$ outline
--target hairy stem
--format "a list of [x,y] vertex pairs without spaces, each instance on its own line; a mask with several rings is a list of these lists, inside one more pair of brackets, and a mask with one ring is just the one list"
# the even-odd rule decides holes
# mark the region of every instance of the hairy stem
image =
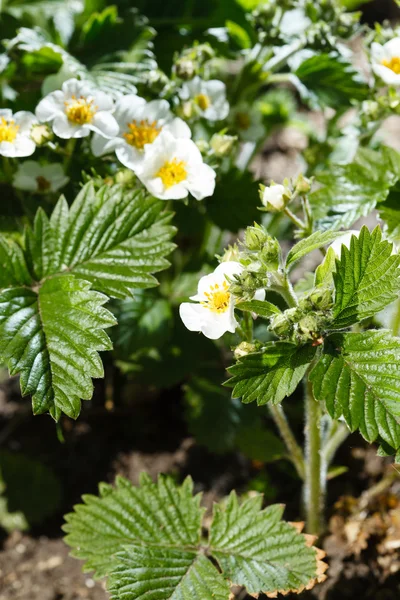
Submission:
[[306,529],[308,533],[319,536],[322,526],[325,502],[326,466],[322,460],[321,453],[321,433],[320,429],[321,421],[321,411],[320,404],[315,400],[311,385],[306,379],[305,384],[305,475],[304,500],[306,519]]
[[305,477],[305,468],[303,452],[301,448],[297,442],[281,405],[274,405],[268,402],[268,408],[282,439],[285,444],[289,454],[289,457],[295,467],[298,474],[303,481]]
[[335,421],[332,429],[331,434],[323,448],[322,452],[322,456],[325,463],[328,468],[330,465],[338,449],[347,437],[349,436],[350,432],[347,426],[343,423]]
[[301,230],[305,230],[307,229],[307,225],[300,219],[287,207],[285,207],[283,212],[287,215],[289,219]]

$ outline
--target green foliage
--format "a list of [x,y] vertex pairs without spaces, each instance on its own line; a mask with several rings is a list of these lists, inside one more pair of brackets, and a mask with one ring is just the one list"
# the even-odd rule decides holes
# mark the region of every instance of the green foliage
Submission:
[[331,335],[325,340],[324,353],[313,369],[310,375],[315,396],[318,400],[325,401],[329,413],[335,420],[343,416],[351,431],[359,429],[364,438],[370,442],[381,439],[395,449],[400,448],[400,400],[398,391],[400,383],[399,363],[400,357],[400,341],[385,331],[367,331],[362,333],[339,333]]
[[232,376],[225,384],[233,388],[232,396],[241,398],[242,402],[247,403],[257,400],[257,404],[261,405],[271,402],[276,405],[286,397],[292,394],[303,377],[316,352],[315,348],[311,346],[300,347],[287,341],[279,341],[266,343],[262,351],[244,356],[234,365],[227,369]]
[[279,314],[281,312],[278,307],[271,303],[267,301],[252,300],[252,301],[242,302],[236,303],[236,308],[248,312],[252,312],[259,316],[261,316],[265,318],[269,318],[275,314]]
[[[73,549],[73,556],[86,560],[85,570],[95,570],[95,577],[109,576],[109,588],[114,598],[135,600],[151,593],[162,599],[175,598],[179,599],[194,598],[199,600],[228,599],[230,583],[247,586],[251,593],[282,591],[302,588],[314,580],[317,566],[315,549],[307,546],[305,538],[291,525],[281,520],[282,506],[273,506],[261,511],[262,496],[256,496],[239,504],[236,494],[232,493],[225,505],[216,504],[208,542],[200,537],[204,510],[200,506],[200,495],[192,497],[193,483],[189,477],[181,486],[176,486],[170,478],[159,477],[158,483],[153,483],[147,475],[142,474],[140,487],[136,488],[122,477],[117,479],[115,489],[106,484],[100,484],[100,496],[84,496],[85,504],[77,505],[74,512],[66,516],[66,541]],[[218,562],[220,573],[208,558],[212,558]]]
[[231,398],[229,392],[218,384],[211,382],[204,377],[194,377],[185,387],[185,401],[186,405],[185,416],[188,423],[190,433],[195,437],[197,443],[203,445],[213,452],[222,453],[232,451],[238,448],[248,458],[265,462],[272,461],[284,454],[283,445],[279,438],[271,432],[261,418],[261,414],[255,405],[245,405],[236,398]]
[[341,232],[325,231],[327,232],[317,231],[294,245],[289,252],[286,259],[286,267],[293,267],[293,265],[306,255],[314,250],[318,249],[332,242],[344,234]]
[[391,188],[397,181],[400,173],[398,161],[399,154],[390,148],[383,148],[381,152],[360,150],[353,163],[345,165],[331,165],[328,170],[317,174],[316,179],[323,186],[309,195],[314,217],[321,219],[320,225],[327,228],[348,228],[359,218],[368,214],[375,208],[377,204],[385,200]]
[[59,506],[61,498],[61,492],[60,483],[51,470],[41,463],[21,454],[15,454],[3,450],[0,454],[0,526],[9,532],[15,529],[24,530],[33,525],[42,523],[46,518],[52,515]]
[[366,98],[368,93],[368,87],[365,81],[361,77],[359,72],[344,58],[336,52],[318,54],[306,59],[297,69],[294,74],[303,84],[300,88],[304,100],[306,101],[314,108],[329,106],[348,106],[354,100],[362,100]]
[[174,246],[169,241],[175,231],[169,224],[171,215],[162,211],[162,203],[139,192],[126,192],[120,187],[103,187],[96,193],[90,182],[83,189],[69,209],[65,199],[61,198],[49,219],[40,208],[37,213],[33,229],[27,228],[24,242],[20,245],[1,236],[0,254],[5,266],[0,278],[0,335],[3,342],[0,360],[7,363],[12,374],[20,373],[21,392],[32,395],[34,414],[48,412],[58,421],[62,412],[75,419],[80,413],[80,399],[90,399],[93,391],[92,377],[102,377],[103,370],[98,351],[111,349],[111,342],[103,330],[116,323],[112,314],[103,307],[108,298],[105,294],[121,298],[132,295],[132,288],[152,287],[158,283],[152,274],[169,266],[165,257]]
[[380,228],[376,227],[372,233],[364,226],[361,230],[359,237],[352,236],[350,250],[346,246],[342,246],[341,257],[336,264],[336,271],[333,275],[336,292],[333,313],[334,320],[333,327],[342,328],[349,326],[375,314],[396,299],[400,290],[400,256],[392,254],[393,245],[383,239]]

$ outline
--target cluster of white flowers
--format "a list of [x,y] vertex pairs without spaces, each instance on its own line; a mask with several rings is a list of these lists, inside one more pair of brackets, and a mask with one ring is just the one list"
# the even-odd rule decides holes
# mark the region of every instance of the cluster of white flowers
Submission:
[[[52,129],[54,135],[62,139],[83,138],[92,134],[91,147],[93,154],[97,157],[113,152],[124,166],[131,169],[152,195],[165,200],[186,198],[189,193],[198,201],[214,193],[216,172],[204,162],[200,150],[191,138],[191,130],[184,120],[175,116],[166,100],[147,101],[135,94],[126,95],[114,103],[110,96],[97,89],[89,82],[70,79],[62,84],[62,88],[49,94],[39,102],[34,115],[27,112],[18,112],[14,116],[10,110],[0,111],[0,154],[9,157],[30,156],[35,150],[37,139],[33,132],[33,125],[37,128],[45,124]],[[204,81],[197,77],[183,85],[179,94],[182,103],[196,108],[192,115],[214,121],[225,119],[230,111],[224,83],[218,80]],[[56,190],[68,180],[54,165],[44,174],[41,164],[30,162],[20,168],[14,178],[14,185],[20,189],[35,191]]]

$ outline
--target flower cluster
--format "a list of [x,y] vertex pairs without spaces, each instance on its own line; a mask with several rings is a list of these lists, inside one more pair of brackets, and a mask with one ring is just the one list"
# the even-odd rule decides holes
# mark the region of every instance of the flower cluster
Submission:
[[[201,152],[192,138],[191,129],[183,119],[174,115],[168,102],[164,99],[149,101],[135,94],[125,95],[115,102],[109,95],[95,88],[91,82],[70,79],[62,84],[62,89],[50,93],[39,102],[35,114],[20,111],[14,115],[10,110],[0,110],[0,154],[7,157],[20,157],[33,155],[37,145],[48,142],[54,136],[63,139],[73,139],[84,138],[92,134],[90,145],[93,155],[98,158],[114,152],[121,165],[131,170],[153,196],[166,200],[186,198],[189,193],[198,200],[213,195],[216,173],[203,159]],[[226,119],[230,107],[226,100],[225,85],[220,81],[204,81],[196,76],[192,81],[183,84],[179,94],[181,103],[180,110],[182,117],[191,105],[191,114],[213,121]],[[66,176],[52,165],[48,173],[44,173],[40,164],[31,162],[21,165],[14,177],[15,188],[37,192],[55,191],[67,182]]]

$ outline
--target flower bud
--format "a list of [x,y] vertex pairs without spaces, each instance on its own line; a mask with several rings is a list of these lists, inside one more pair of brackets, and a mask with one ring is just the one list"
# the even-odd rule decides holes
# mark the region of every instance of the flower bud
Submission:
[[276,336],[281,338],[290,337],[293,333],[294,329],[293,324],[287,315],[285,310],[285,313],[279,314],[271,318],[270,324],[270,328]]
[[224,134],[223,135],[219,134],[214,134],[210,141],[210,145],[212,149],[217,157],[221,157],[229,155],[235,144],[237,140],[237,136],[232,136]]
[[260,196],[262,204],[271,212],[280,212],[283,210],[290,199],[290,192],[284,185],[280,184],[276,184],[272,183],[271,186],[267,186],[260,190]]
[[136,177],[133,171],[129,169],[121,169],[116,173],[115,178],[116,183],[124,185],[131,185],[136,179]]
[[260,259],[266,268],[270,270],[275,270],[279,267],[280,257],[281,252],[279,243],[277,239],[269,236],[265,242],[260,254]]
[[36,124],[32,126],[30,136],[37,146],[41,146],[52,140],[54,137],[52,130],[45,124]]
[[309,314],[301,318],[298,325],[299,332],[303,334],[310,337],[318,331],[318,321],[313,315]]
[[297,179],[295,187],[295,191],[299,194],[306,194],[310,192],[312,184],[311,180],[306,178],[301,174],[300,174]]
[[222,257],[219,257],[221,263],[222,262],[229,262],[227,261],[239,262],[240,254],[239,255],[239,250],[237,244],[232,245],[234,246],[229,245],[228,248],[226,248]]
[[328,288],[316,288],[309,296],[310,300],[315,308],[322,310],[326,310],[332,308],[333,302],[332,291]]
[[202,154],[206,154],[207,153],[209,149],[209,145],[207,141],[203,139],[202,139],[195,141],[196,145]]
[[193,78],[196,72],[195,65],[192,60],[187,58],[183,57],[178,59],[175,65],[175,72],[178,77],[184,80],[189,80]]
[[246,228],[244,240],[247,248],[252,251],[258,251],[262,249],[264,245],[267,241],[269,237],[262,227],[255,225],[255,226]]
[[256,344],[247,342],[242,342],[235,348],[234,353],[234,358],[237,360],[245,356],[250,353],[255,352],[257,351],[257,347]]

